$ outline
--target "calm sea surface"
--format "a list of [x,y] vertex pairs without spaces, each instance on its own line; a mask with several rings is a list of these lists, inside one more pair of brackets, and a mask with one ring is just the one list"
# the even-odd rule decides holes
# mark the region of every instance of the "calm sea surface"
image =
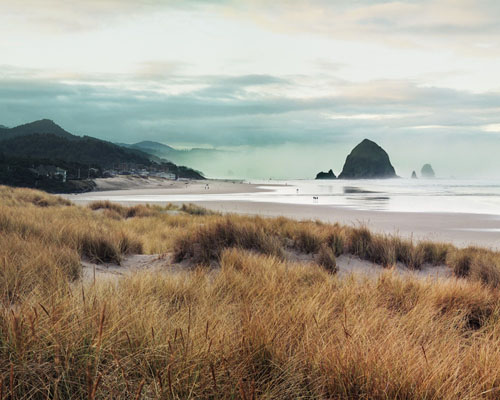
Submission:
[[400,212],[447,212],[493,214],[500,215],[500,181],[458,180],[391,179],[387,180],[366,180],[300,181],[284,181],[279,183],[291,186],[275,187],[273,193],[261,196],[275,197],[275,201],[291,203],[313,203],[343,206],[364,210],[374,210]]

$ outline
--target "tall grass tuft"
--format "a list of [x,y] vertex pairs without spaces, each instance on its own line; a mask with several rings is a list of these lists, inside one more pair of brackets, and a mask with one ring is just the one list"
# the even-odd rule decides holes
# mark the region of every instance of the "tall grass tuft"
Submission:
[[332,248],[325,244],[320,247],[316,260],[318,264],[324,268],[329,272],[333,274],[337,273],[338,269],[335,254]]
[[346,242],[346,249],[347,253],[352,254],[359,257],[363,259],[367,258],[369,254],[369,250],[372,240],[372,235],[370,231],[365,227],[361,227],[356,229],[350,229],[347,235]]
[[219,259],[221,254],[224,249],[235,247],[249,250],[253,250],[260,253],[281,256],[282,250],[280,245],[278,239],[268,234],[263,228],[251,223],[234,223],[230,217],[222,217],[212,224],[201,226],[184,236],[179,238],[175,244],[174,251],[174,259],[179,262],[188,257],[196,263],[203,263],[207,264],[211,262]]
[[218,215],[218,213],[212,211],[194,204],[182,204],[182,205],[180,209],[181,211],[191,215],[199,216],[214,215]]
[[144,205],[140,204],[135,206],[127,207],[105,200],[107,201],[98,201],[90,203],[88,206],[90,209],[95,211],[100,210],[104,210],[108,212],[112,216],[119,216],[123,218],[146,217],[150,217],[156,215],[162,211],[161,207],[153,207],[149,205]]

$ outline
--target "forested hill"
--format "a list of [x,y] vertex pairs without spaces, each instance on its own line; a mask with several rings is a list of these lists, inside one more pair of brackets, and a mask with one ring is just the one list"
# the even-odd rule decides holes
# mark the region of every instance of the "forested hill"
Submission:
[[50,120],[41,120],[11,128],[0,127],[0,184],[32,187],[36,181],[36,187],[42,188],[47,187],[60,189],[61,185],[55,186],[48,182],[48,186],[41,182],[35,170],[41,165],[61,168],[67,171],[68,189],[72,191],[69,180],[81,180],[83,176],[88,177],[100,177],[105,176],[105,170],[112,170],[121,173],[134,173],[139,170],[146,175],[151,172],[165,171],[180,178],[197,179],[204,179],[202,173],[187,167],[181,166],[136,149],[126,148],[107,141],[88,136],[77,136],[68,132]]
[[8,128],[0,124],[0,140],[10,139],[12,138],[24,136],[36,133],[43,134],[53,134],[57,136],[68,138],[76,137],[76,136],[68,132],[52,121],[52,120],[46,119],[36,121],[17,126],[13,128]]
[[36,133],[27,135],[14,137],[6,140],[0,140],[0,151],[7,155],[19,157],[39,158],[68,161],[75,161],[84,164],[89,164],[98,166],[104,168],[111,168],[114,164],[121,163],[133,163],[145,165],[151,165],[153,162],[148,154],[135,150],[127,149],[106,141],[87,136],[81,137],[73,136],[68,138],[47,133]]

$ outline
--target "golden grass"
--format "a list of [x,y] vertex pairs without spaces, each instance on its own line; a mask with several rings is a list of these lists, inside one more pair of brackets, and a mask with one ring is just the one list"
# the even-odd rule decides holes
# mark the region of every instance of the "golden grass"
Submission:
[[67,206],[71,205],[71,202],[60,197],[50,195],[44,192],[30,189],[24,189],[14,188],[7,186],[0,185],[0,198],[2,201],[2,205],[8,206],[25,205],[26,203],[41,207],[58,206]]
[[119,218],[148,217],[154,216],[167,210],[168,208],[163,208],[159,206],[145,205],[141,204],[129,207],[122,206],[116,203],[113,203],[109,201],[98,201],[90,203],[88,207],[92,210],[96,211],[99,210],[103,210],[107,212],[109,217]]
[[[371,234],[367,229],[310,222],[182,212],[173,216],[167,208],[147,207],[134,214],[127,208],[107,204],[79,207],[40,192],[0,187],[0,399],[86,398],[91,399],[287,398],[320,399],[497,399],[500,395],[500,338],[499,253],[477,248],[458,249],[448,244],[416,243],[393,236]],[[176,257],[207,265],[217,263],[218,270],[200,266],[179,273],[143,272],[114,281],[98,281],[92,284],[79,281],[81,257],[118,261],[127,253],[175,252]],[[378,279],[337,278],[335,256],[350,254],[389,265],[399,261],[414,269],[426,263],[438,265],[445,263],[462,279],[433,281],[397,277],[389,270]],[[301,263],[288,259],[289,252],[311,253],[315,262]]]
[[214,275],[205,269],[170,275],[143,273],[113,283],[99,282],[92,286],[65,292],[39,293],[22,302],[14,312],[7,310],[0,315],[2,354],[0,363],[5,392],[19,398],[105,398],[135,398],[138,392],[144,398],[326,398],[421,399],[498,398],[500,381],[499,318],[500,304],[498,292],[475,283],[449,281],[438,284],[398,278],[388,273],[377,280],[338,279],[319,267],[289,263],[273,257],[232,249],[222,252],[220,273]]
[[188,214],[193,215],[199,215],[197,216],[204,215],[218,215],[218,213],[214,212],[202,207],[198,206],[194,204],[182,204],[180,210]]
[[240,221],[236,222],[229,218],[224,218],[209,225],[203,225],[183,236],[177,240],[174,249],[174,259],[178,262],[188,257],[196,263],[203,263],[208,264],[212,260],[219,260],[221,252],[228,248],[241,248],[250,250],[254,250],[263,254],[277,255],[281,255],[281,247],[277,238],[269,234],[264,227],[250,221]]
[[331,273],[335,273],[338,271],[335,254],[332,248],[325,244],[320,247],[318,254],[316,258],[317,263],[325,269]]

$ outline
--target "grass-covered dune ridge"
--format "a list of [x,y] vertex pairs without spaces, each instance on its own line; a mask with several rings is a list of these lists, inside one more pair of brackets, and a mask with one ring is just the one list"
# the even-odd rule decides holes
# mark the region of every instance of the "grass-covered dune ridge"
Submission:
[[[498,398],[500,385],[500,298],[498,290],[498,253],[482,249],[458,249],[446,244],[414,243],[395,237],[375,235],[365,229],[290,220],[216,215],[192,206],[177,209],[141,206],[130,208],[104,202],[80,208],[64,200],[35,191],[0,187],[0,297],[0,391],[2,398],[163,399],[207,398],[321,398],[426,399]],[[127,253],[172,253],[177,260],[188,260],[191,267],[180,273],[144,272],[121,278],[87,283],[80,281],[80,258],[120,261]],[[461,279],[425,280],[398,277],[389,270],[377,279],[338,278],[332,265],[336,256],[345,253],[389,265],[397,261],[418,269],[423,263],[448,264]],[[299,262],[290,255],[312,253],[314,262]]]

